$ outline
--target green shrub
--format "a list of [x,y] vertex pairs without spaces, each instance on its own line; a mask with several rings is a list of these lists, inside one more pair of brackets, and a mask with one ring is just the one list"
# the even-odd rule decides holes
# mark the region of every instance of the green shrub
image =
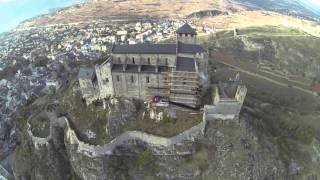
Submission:
[[161,122],[165,124],[167,124],[172,123],[170,124],[175,124],[177,120],[176,118],[172,118],[165,114],[164,113],[163,120]]
[[152,165],[156,159],[154,155],[149,151],[148,150],[144,151],[141,155],[139,155],[138,159],[137,163],[138,161],[138,166],[140,167],[144,167]]

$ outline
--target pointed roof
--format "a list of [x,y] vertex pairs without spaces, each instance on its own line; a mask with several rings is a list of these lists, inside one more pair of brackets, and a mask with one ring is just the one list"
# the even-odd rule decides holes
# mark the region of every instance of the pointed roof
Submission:
[[191,34],[196,35],[196,31],[187,23],[184,24],[184,25],[179,28],[176,32],[176,33],[183,34]]

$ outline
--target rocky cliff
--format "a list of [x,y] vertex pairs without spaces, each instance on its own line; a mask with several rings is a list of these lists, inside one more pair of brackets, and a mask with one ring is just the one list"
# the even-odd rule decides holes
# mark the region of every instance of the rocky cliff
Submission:
[[[51,125],[49,137],[47,143],[37,144],[37,139],[30,137],[30,129],[21,116],[18,120],[19,124],[18,142],[16,153],[16,162],[14,167],[15,177],[19,179],[127,179],[250,179],[290,179],[297,177],[304,173],[302,166],[299,162],[292,162],[287,163],[282,156],[282,148],[277,144],[272,141],[268,135],[257,131],[255,124],[256,118],[251,115],[252,111],[251,107],[252,103],[247,102],[247,106],[243,109],[239,121],[232,122],[215,120],[207,122],[204,134],[195,138],[189,138],[184,140],[179,146],[175,146],[174,153],[155,153],[154,148],[150,148],[150,142],[146,143],[149,135],[145,137],[132,136],[135,141],[127,141],[127,143],[120,143],[112,149],[112,153],[94,154],[88,153],[92,147],[100,147],[89,143],[82,145],[75,142],[76,132],[70,134],[71,127],[64,122],[68,122],[62,118],[54,118],[52,113],[47,115],[51,118]],[[313,157],[315,162],[319,162],[319,142],[315,141],[313,146],[318,155]],[[164,152],[169,149],[158,141],[158,152]],[[39,131],[35,131],[35,128],[31,128],[33,137],[39,135]],[[45,111],[48,106],[37,107]],[[190,152],[188,153],[178,153],[180,152]],[[89,151],[83,151],[84,148]]]

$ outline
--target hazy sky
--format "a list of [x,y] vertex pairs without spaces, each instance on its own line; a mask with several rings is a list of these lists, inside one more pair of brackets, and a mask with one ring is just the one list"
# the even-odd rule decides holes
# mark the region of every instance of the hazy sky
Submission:
[[16,25],[20,22],[24,20],[35,16],[40,14],[47,13],[50,9],[54,8],[67,6],[77,2],[81,2],[78,0],[0,0],[0,32],[2,32],[10,30],[16,27]]
[[301,3],[303,5],[313,12],[316,13],[319,17],[320,15],[320,0],[299,0]]

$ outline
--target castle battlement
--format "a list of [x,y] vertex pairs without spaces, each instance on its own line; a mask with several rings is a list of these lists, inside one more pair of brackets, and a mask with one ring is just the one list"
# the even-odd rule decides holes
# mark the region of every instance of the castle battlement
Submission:
[[213,105],[205,105],[204,108],[204,115],[207,121],[208,120],[214,120],[218,119],[223,120],[237,120],[238,118],[246,96],[247,90],[246,86],[242,85],[242,83],[239,78],[238,74],[234,80],[230,80],[226,82],[221,82],[214,86],[212,95],[212,99]]

